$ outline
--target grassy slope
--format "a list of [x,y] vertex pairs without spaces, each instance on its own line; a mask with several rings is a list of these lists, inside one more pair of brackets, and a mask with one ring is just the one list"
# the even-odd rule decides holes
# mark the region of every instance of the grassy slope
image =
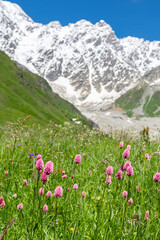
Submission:
[[33,118],[37,122],[44,123],[50,120],[56,121],[58,123],[62,123],[65,121],[69,121],[73,118],[85,119],[77,109],[73,105],[62,99],[56,94],[52,92],[52,91],[46,80],[28,71],[24,71],[16,66],[16,64],[4,53],[0,50],[0,124],[3,124],[7,121],[14,121],[19,118],[22,120],[29,115],[33,116],[26,122],[33,122]]
[[160,91],[156,91],[151,98],[149,102],[149,95],[146,99],[146,101],[143,107],[143,111],[149,116],[153,117],[155,116],[159,116],[160,114],[160,110],[159,112],[158,107],[160,107]]

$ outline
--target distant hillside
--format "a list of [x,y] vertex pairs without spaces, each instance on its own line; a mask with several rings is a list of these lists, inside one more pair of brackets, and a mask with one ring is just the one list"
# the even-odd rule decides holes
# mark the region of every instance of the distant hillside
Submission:
[[50,121],[48,120],[56,121],[56,123],[62,123],[66,121],[72,121],[73,118],[75,118],[82,121],[86,121],[85,117],[71,104],[61,98],[55,93],[52,92],[51,88],[48,84],[46,80],[39,76],[32,73],[23,67],[12,61],[10,59],[6,54],[0,51],[0,124],[5,124],[7,120],[12,122],[20,118],[20,121],[23,121],[27,116],[32,115],[27,122],[30,123],[34,121],[44,124],[44,123]]
[[152,117],[156,116],[160,116],[160,67],[156,67],[142,77],[141,82],[140,80],[141,83],[137,85],[137,86],[130,90],[115,101],[115,103],[116,107],[120,107],[125,110],[128,116],[134,116],[132,115],[139,116],[148,116]]

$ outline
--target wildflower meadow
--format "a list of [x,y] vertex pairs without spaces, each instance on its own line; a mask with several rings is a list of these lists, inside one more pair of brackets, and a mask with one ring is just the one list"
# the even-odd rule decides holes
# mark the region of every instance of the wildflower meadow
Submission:
[[90,239],[94,240],[109,239],[160,239],[160,143],[158,139],[151,141],[142,138],[132,139],[125,134],[120,134],[116,139],[95,129],[91,129],[85,125],[81,124],[77,125],[66,123],[62,126],[51,123],[44,127],[37,125],[26,126],[25,124],[8,124],[0,130],[0,239],[12,240],[35,239],[49,240],[54,239],[77,240]]

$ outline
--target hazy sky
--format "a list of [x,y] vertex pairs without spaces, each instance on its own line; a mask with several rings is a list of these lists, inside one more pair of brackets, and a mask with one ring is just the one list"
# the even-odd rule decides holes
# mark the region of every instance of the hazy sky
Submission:
[[51,21],[59,21],[63,26],[69,23],[74,23],[81,19],[85,19],[93,23],[100,21],[102,19],[108,23],[113,29],[118,37],[121,38],[128,36],[132,36],[142,38],[146,40],[160,40],[160,0],[42,0],[11,0],[11,2],[14,2],[20,5],[25,12],[35,21],[45,24]]

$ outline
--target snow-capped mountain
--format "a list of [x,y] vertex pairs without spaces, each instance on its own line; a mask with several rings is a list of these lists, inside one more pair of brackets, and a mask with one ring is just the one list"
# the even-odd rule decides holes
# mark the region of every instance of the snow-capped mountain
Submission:
[[6,53],[14,60],[24,65],[30,70],[44,77],[49,82],[52,87],[53,91],[57,92],[60,96],[68,100],[79,108],[88,107],[104,108],[129,89],[135,86],[143,75],[154,67],[160,66],[160,42],[157,41],[151,42],[136,38],[130,37],[118,39],[110,26],[102,20],[94,25],[87,21],[82,20],[64,27],[57,21],[51,22],[46,25],[36,23],[29,17],[28,17],[18,5],[5,1],[0,0],[0,49]]

